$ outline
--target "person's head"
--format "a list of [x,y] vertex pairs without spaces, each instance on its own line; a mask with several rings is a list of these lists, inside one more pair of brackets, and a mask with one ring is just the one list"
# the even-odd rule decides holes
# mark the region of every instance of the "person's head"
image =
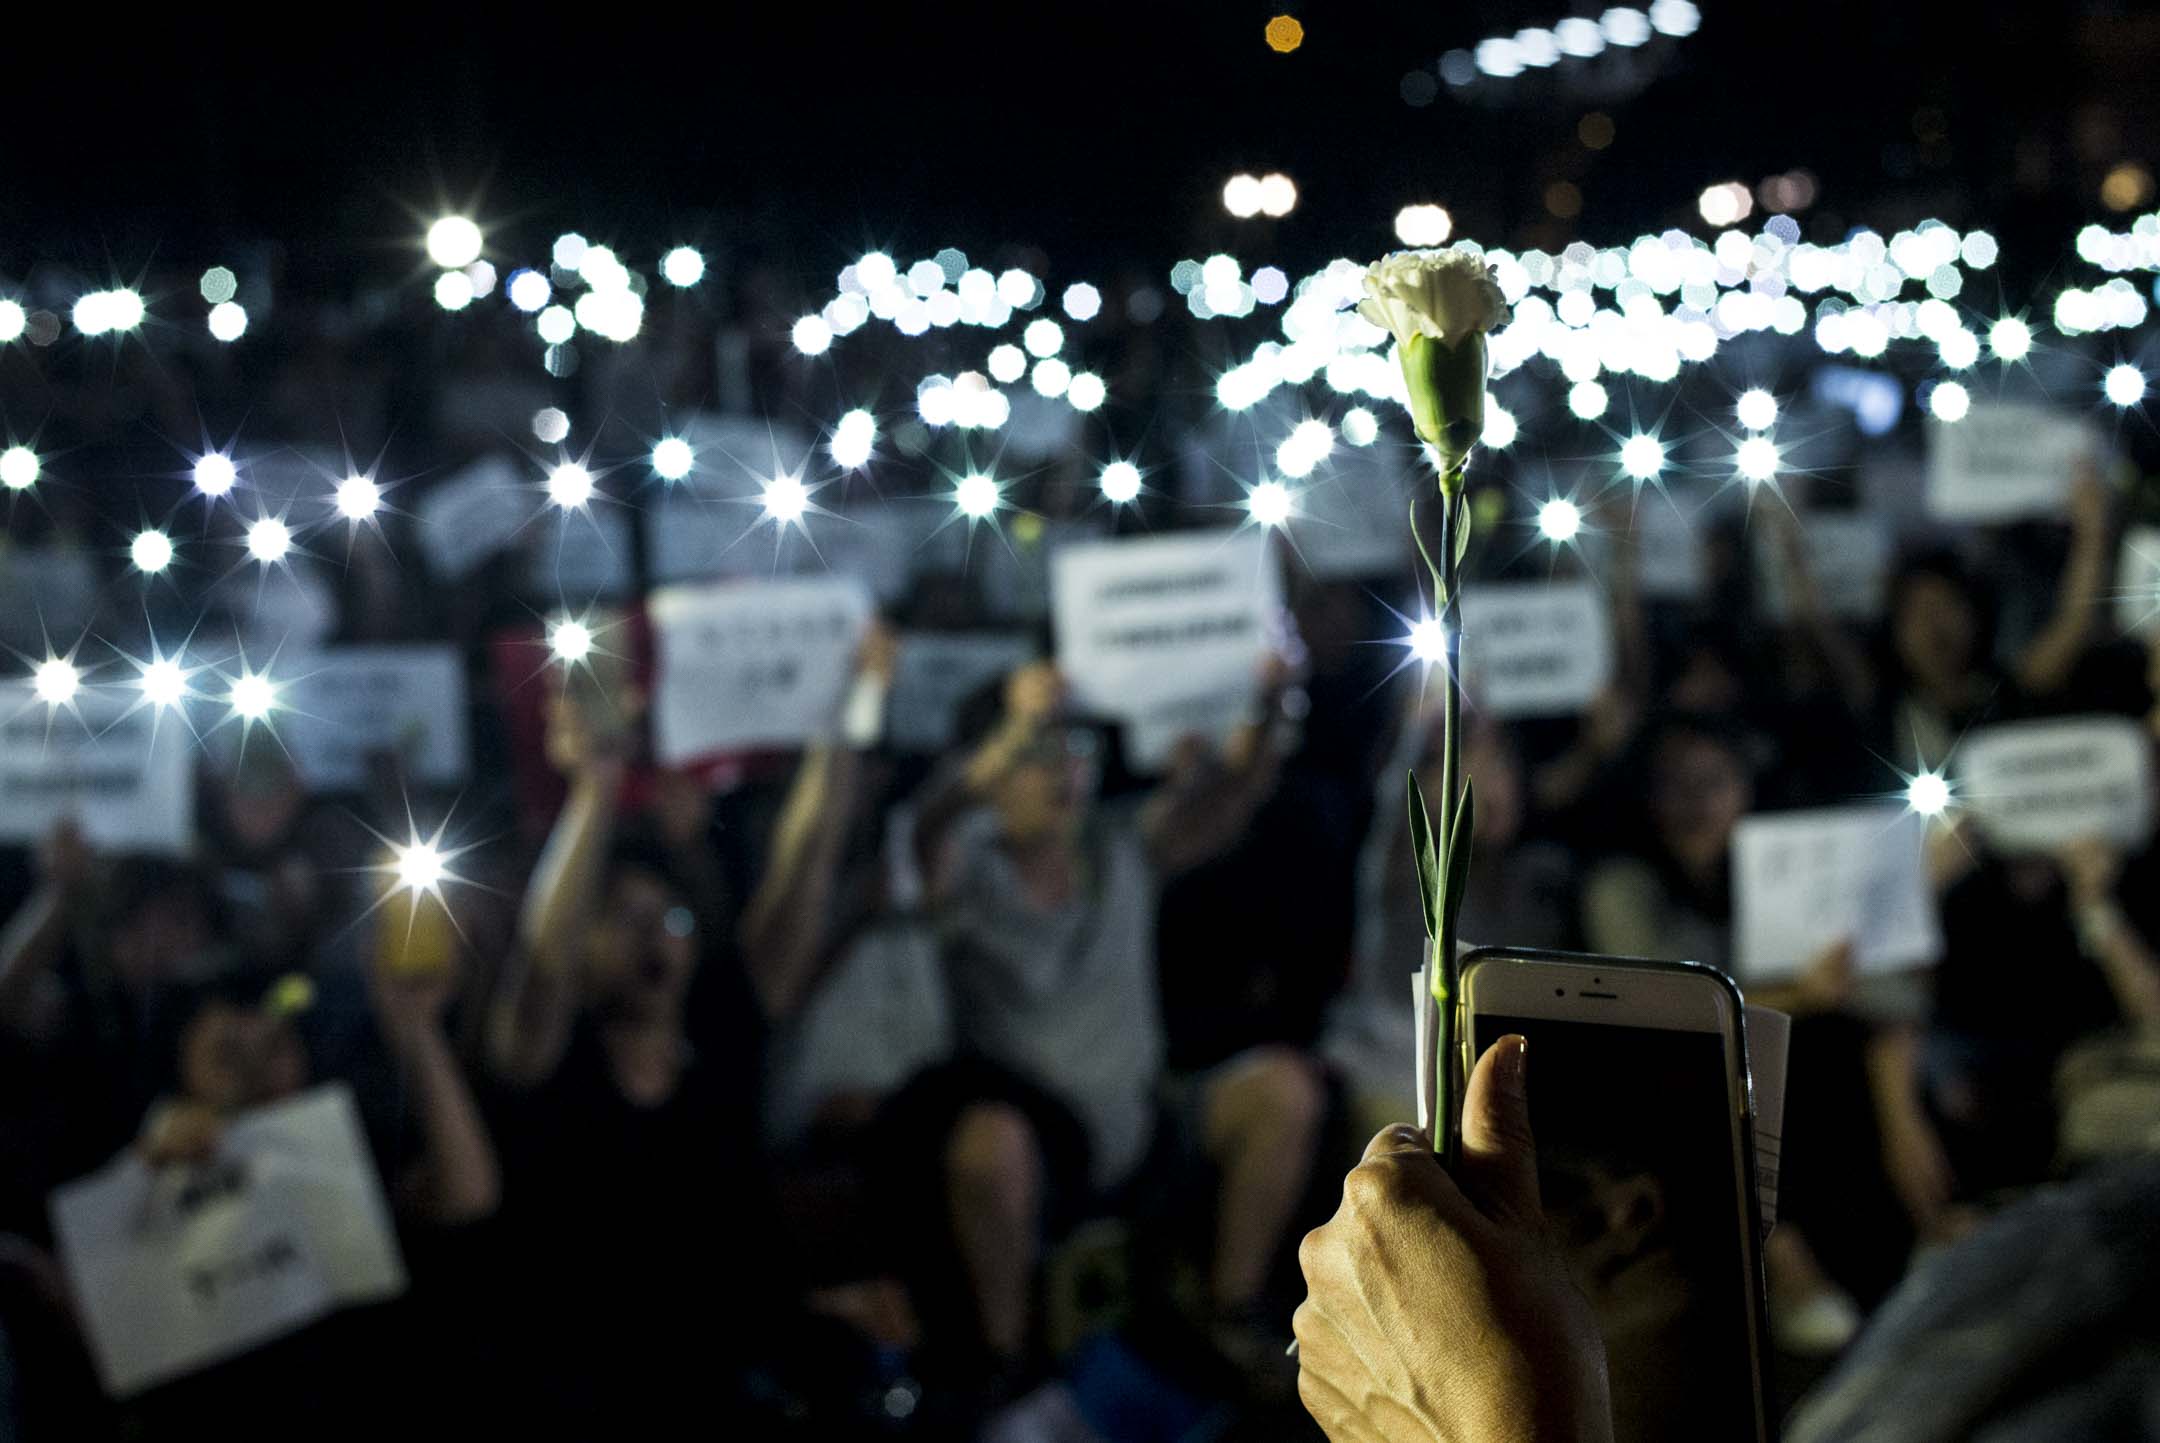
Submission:
[[241,971],[200,984],[175,997],[171,1010],[177,1026],[173,1060],[177,1089],[184,1097],[223,1110],[261,1106],[293,1095],[310,1083],[309,1054],[294,1019],[294,999],[307,989],[258,971]]
[[[1009,844],[1027,847],[1071,841],[1080,834],[1101,780],[1106,741],[1100,729],[1054,716],[1035,731],[991,789],[988,801],[997,818],[1000,836]],[[972,694],[959,709],[954,730],[961,749],[968,752],[981,745],[1003,721],[1005,681],[1001,678]]]
[[1004,840],[1022,846],[1068,841],[1079,833],[1095,794],[1100,768],[1100,736],[1091,728],[1053,722],[1040,728],[994,785],[990,798]]
[[603,1015],[634,1021],[664,1020],[679,1015],[697,967],[700,941],[689,890],[680,880],[663,848],[630,838],[617,843],[609,856],[594,918],[583,951],[587,992]]
[[186,978],[219,943],[222,931],[219,900],[211,880],[199,869],[166,859],[148,856],[126,856],[115,862],[104,893],[105,954],[113,976],[130,992],[142,993],[160,984]]
[[1655,726],[1646,745],[1648,813],[1659,844],[1682,868],[1706,869],[1725,857],[1732,832],[1753,805],[1753,778],[1742,739],[1732,729],[1707,718],[1675,715]]
[[1893,577],[1889,590],[1889,640],[1899,672],[1910,681],[1923,687],[1943,687],[1958,682],[1984,663],[1990,640],[1991,619],[1983,597],[1962,563],[1951,553],[1938,550],[1908,558]]

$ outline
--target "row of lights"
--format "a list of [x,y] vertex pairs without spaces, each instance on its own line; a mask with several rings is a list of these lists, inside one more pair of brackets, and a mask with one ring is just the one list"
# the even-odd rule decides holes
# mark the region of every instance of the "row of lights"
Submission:
[[1550,69],[1565,60],[1590,60],[1610,48],[1631,49],[1645,45],[1656,33],[1678,38],[1692,34],[1701,24],[1700,10],[1691,0],[1657,0],[1645,10],[1614,6],[1595,19],[1579,16],[1563,19],[1550,28],[1534,27],[1480,41],[1474,48],[1450,51],[1442,57],[1439,67],[1442,78],[1455,87],[1469,86],[1482,76],[1492,79],[1510,79],[1532,69]]

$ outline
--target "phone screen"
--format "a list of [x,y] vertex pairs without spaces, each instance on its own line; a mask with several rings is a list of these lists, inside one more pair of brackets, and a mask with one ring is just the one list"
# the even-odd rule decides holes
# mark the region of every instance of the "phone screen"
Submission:
[[1544,1210],[1604,1333],[1618,1441],[1757,1437],[1754,1366],[1749,1351],[1752,1304],[1738,1195],[1725,1041],[1717,1034],[1478,1013],[1472,1027],[1478,1056],[1498,1037],[1518,1032],[1528,1039],[1528,1088]]

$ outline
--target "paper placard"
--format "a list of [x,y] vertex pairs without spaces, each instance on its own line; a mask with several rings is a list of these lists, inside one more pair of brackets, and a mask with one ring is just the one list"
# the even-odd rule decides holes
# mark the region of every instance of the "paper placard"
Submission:
[[1325,581],[1394,575],[1408,565],[1412,556],[1404,449],[1381,440],[1359,448],[1340,441],[1316,474],[1319,479],[1297,496],[1300,520],[1292,523],[1298,556],[1315,576]]
[[[1832,616],[1861,620],[1875,619],[1883,613],[1894,545],[1890,528],[1882,518],[1862,512],[1809,512],[1796,519],[1804,561],[1825,609]],[[1766,616],[1779,621],[1791,619],[1793,607],[1785,546],[1772,525],[1752,529],[1760,599]]]
[[1590,581],[1481,583],[1464,586],[1461,599],[1464,685],[1478,707],[1499,718],[1562,715],[1582,710],[1611,681],[1614,662],[1604,594]]
[[855,652],[872,610],[869,595],[860,583],[846,578],[804,577],[716,586],[667,588],[653,593],[648,604],[657,657],[657,686],[653,709],[655,747],[661,764],[673,766],[713,754],[762,748],[799,746],[830,730],[853,673]]
[[2117,623],[2124,632],[2150,636],[2160,631],[2160,526],[2140,526],[2127,529],[2122,540],[2117,573]]
[[642,511],[650,579],[656,584],[771,575],[775,570],[774,538],[769,527],[758,529],[760,513],[753,503],[728,501],[678,487],[647,502]]
[[41,654],[49,638],[73,637],[89,627],[96,613],[99,587],[96,569],[90,555],[78,549],[49,546],[12,546],[0,540],[0,643],[32,656]]
[[1731,843],[1735,973],[1751,984],[1790,979],[1827,946],[1850,941],[1856,971],[1887,971],[1936,961],[1941,947],[1939,924],[1925,866],[1926,820],[1900,804],[1847,806],[1748,816],[1735,828]]
[[72,710],[50,711],[25,681],[0,685],[0,841],[27,844],[42,840],[62,816],[73,815],[93,845],[112,850],[183,853],[194,838],[194,755],[191,735],[182,719],[142,707],[131,710],[137,698],[91,688],[77,693]]
[[[676,485],[701,494],[724,498],[757,498],[767,480],[781,473],[804,475],[812,458],[813,441],[808,433],[795,427],[754,418],[701,411],[685,417],[675,434],[693,448],[693,470]],[[759,514],[753,505],[742,518],[745,526]]]
[[424,493],[416,504],[417,537],[434,574],[442,580],[461,580],[496,552],[508,548],[533,514],[537,495],[524,483],[516,466],[504,457],[491,455],[463,469]]
[[1698,520],[1684,513],[1669,497],[1650,493],[1637,499],[1632,532],[1637,551],[1636,564],[1640,592],[1650,599],[1688,601],[1700,598],[1707,584],[1707,571]]
[[553,507],[527,531],[527,586],[546,597],[580,602],[596,598],[623,598],[634,590],[634,542],[631,517],[620,508],[603,502],[588,508],[562,512]]
[[2064,514],[2069,489],[2080,461],[2093,456],[2095,439],[2086,421],[2034,402],[1975,401],[1965,417],[1953,424],[1931,419],[1927,427],[1929,457],[1928,506],[1937,518],[1961,522],[1994,523],[2034,516],[2055,517]]
[[56,1190],[49,1203],[60,1257],[80,1309],[106,1392],[119,1398],[238,1355],[344,1307],[394,1297],[405,1289],[405,1276],[384,1198],[349,1089],[339,1082],[243,1115],[228,1126],[213,1161],[153,1170],[130,1151],[99,1172]]
[[1955,757],[1958,800],[1970,808],[1991,844],[2009,851],[2049,851],[2085,839],[2100,839],[2128,849],[2142,844],[2151,833],[2150,742],[2140,723],[2121,716],[2095,716],[2002,724],[1975,731],[1966,738]]
[[1011,633],[910,632],[900,638],[888,708],[888,735],[893,746],[899,750],[936,753],[951,746],[958,707],[978,690],[1031,661],[1036,647],[1030,637]]
[[1222,741],[1250,714],[1258,668],[1280,605],[1278,576],[1263,533],[1214,531],[1078,545],[1059,550],[1051,560],[1052,619],[1058,663],[1079,706],[1125,722],[1127,763],[1141,770],[1160,770],[1181,737],[1193,732]]
[[351,791],[366,784],[370,753],[387,752],[399,757],[413,783],[450,787],[465,781],[469,767],[465,673],[459,653],[448,644],[338,646],[295,658],[286,697],[290,709],[279,717],[278,732],[302,777],[312,788]]

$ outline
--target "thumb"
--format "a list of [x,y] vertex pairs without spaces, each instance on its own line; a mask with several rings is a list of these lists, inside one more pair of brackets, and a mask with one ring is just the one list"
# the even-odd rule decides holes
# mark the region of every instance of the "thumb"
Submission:
[[1535,1144],[1530,1123],[1526,1084],[1526,1040],[1516,1033],[1498,1039],[1482,1056],[1469,1079],[1463,1102],[1461,1164],[1468,1190],[1483,1210],[1497,1221],[1526,1224],[1538,1221],[1541,1211]]

